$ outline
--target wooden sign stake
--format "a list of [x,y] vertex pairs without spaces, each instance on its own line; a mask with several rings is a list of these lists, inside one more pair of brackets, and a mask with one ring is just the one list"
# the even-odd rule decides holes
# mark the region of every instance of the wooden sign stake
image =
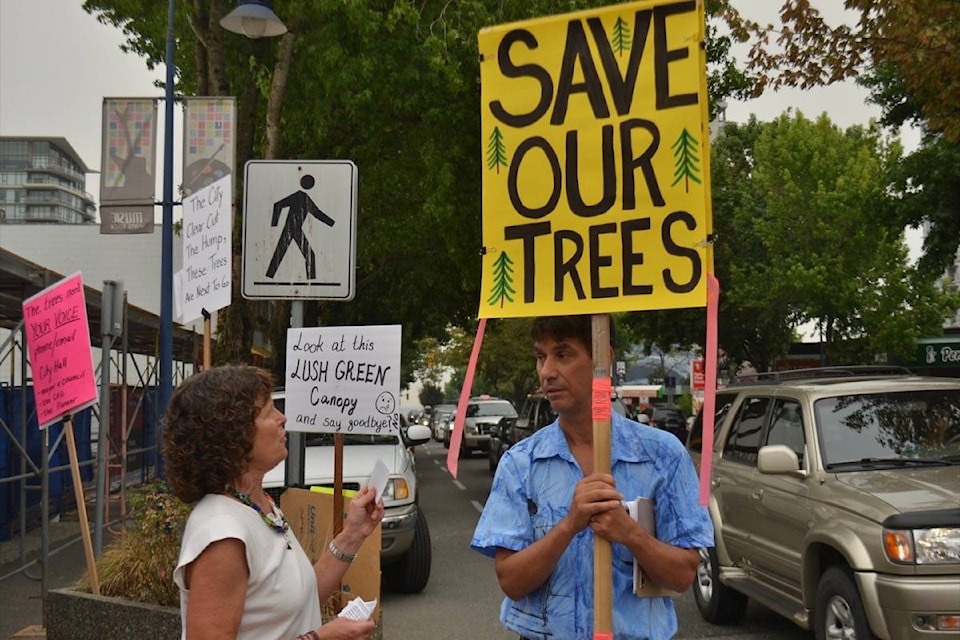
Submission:
[[64,437],[67,443],[74,489],[85,554],[92,592],[95,596],[100,594],[99,582],[96,568],[89,524],[87,518],[84,495],[72,423],[72,418],[68,413],[64,418]]
[[[334,434],[334,477],[333,500],[333,533],[332,537],[336,537],[343,529],[343,515],[344,507],[343,484],[343,449],[344,445],[342,432]],[[342,589],[335,596],[336,600],[335,604],[338,612],[343,607],[342,596]]]
[[203,343],[203,370],[208,370],[211,366],[212,357],[211,356],[211,336],[212,330],[211,313],[204,308],[202,310],[202,314],[204,322]]
[[[595,473],[611,473],[611,435],[610,400],[609,396],[611,359],[609,316],[605,314],[593,314],[592,319],[592,351],[594,371],[593,426],[593,461]],[[609,541],[600,537],[594,537],[594,640],[612,639],[612,549]],[[606,394],[605,402],[601,402],[597,395],[598,390]],[[606,409],[604,417],[604,411],[597,411],[598,408]]]

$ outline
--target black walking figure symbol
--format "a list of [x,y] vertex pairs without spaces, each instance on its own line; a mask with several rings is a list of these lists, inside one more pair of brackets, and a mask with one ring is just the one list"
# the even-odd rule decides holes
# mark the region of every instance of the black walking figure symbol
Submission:
[[315,183],[315,179],[309,175],[304,175],[299,182],[302,189],[276,202],[273,208],[271,226],[278,226],[281,213],[284,208],[288,208],[286,221],[270,263],[266,272],[266,277],[274,277],[291,242],[295,241],[304,257],[307,280],[316,280],[316,271],[315,254],[303,232],[303,225],[308,215],[312,215],[322,222],[332,227],[335,221],[320,210],[305,191],[311,189]]

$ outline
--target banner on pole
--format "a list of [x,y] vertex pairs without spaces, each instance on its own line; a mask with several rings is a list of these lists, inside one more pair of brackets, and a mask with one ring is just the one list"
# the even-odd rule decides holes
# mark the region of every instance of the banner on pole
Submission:
[[182,193],[187,196],[211,185],[221,179],[235,173],[236,118],[234,97],[189,97],[184,99],[185,103],[183,135],[183,174]]
[[154,226],[154,211],[156,180],[156,156],[157,100],[150,98],[103,98],[100,200],[101,234],[114,234],[152,233]]

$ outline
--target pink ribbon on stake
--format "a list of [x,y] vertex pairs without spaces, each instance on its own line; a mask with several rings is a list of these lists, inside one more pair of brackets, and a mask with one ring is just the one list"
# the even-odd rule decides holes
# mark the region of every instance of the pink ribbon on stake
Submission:
[[450,445],[447,456],[447,468],[453,478],[457,478],[460,445],[462,441],[465,414],[469,399],[480,349],[485,329],[486,318],[480,318],[478,325],[477,332],[471,353],[457,407],[453,429],[450,438]]
[[718,306],[720,289],[719,280],[712,274],[707,275],[707,301],[704,391],[704,401],[702,409],[702,440],[700,464],[700,485],[699,500],[701,505],[707,506],[711,487],[712,456],[714,441],[715,402],[716,397],[718,344],[717,327]]

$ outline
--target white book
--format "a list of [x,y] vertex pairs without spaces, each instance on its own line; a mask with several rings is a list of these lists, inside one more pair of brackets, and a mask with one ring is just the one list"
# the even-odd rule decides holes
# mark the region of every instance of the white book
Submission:
[[[649,498],[638,497],[634,500],[624,502],[630,516],[640,524],[656,538],[655,504],[653,500]],[[634,593],[641,597],[680,596],[680,593],[657,584],[644,574],[642,569],[634,557],[633,566]]]

